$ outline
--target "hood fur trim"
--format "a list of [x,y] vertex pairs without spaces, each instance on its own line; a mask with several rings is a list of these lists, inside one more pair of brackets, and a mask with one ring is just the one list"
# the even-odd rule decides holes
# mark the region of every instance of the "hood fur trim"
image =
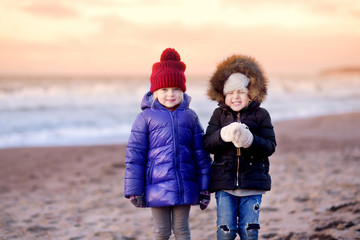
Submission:
[[261,103],[265,100],[267,93],[267,89],[268,79],[265,75],[262,66],[253,58],[248,56],[240,55],[232,55],[217,65],[217,69],[211,77],[209,81],[209,88],[207,94],[211,100],[214,100],[218,102],[224,102],[223,90],[225,82],[231,74],[236,73],[241,73],[247,76],[251,80],[248,87],[249,91],[248,94],[250,99]]

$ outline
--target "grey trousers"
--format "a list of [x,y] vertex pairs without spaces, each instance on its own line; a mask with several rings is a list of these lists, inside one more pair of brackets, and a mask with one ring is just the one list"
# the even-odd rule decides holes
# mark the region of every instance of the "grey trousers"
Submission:
[[190,240],[189,216],[191,205],[178,205],[180,206],[162,207],[155,207],[151,208],[153,219],[154,231],[154,240],[167,240],[170,238],[172,231],[171,233],[172,228],[174,233],[176,240]]

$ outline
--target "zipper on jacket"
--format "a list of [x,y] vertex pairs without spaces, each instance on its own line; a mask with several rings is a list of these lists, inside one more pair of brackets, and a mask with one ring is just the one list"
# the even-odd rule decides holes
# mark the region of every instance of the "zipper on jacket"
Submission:
[[[237,122],[240,123],[241,123],[240,118],[240,112],[238,112],[237,117]],[[237,156],[241,156],[241,152],[240,148],[237,148]]]
[[173,162],[175,170],[177,180],[179,188],[179,198],[181,198],[180,203],[180,204],[184,202],[184,192],[182,179],[181,179],[179,171],[180,167],[180,162],[181,162],[179,157],[178,138],[177,120],[174,112],[169,112],[169,113],[171,116],[171,118],[173,126],[173,132],[174,142],[173,140],[174,146],[174,150],[175,154],[174,155]]
[[239,187],[239,174],[240,176],[239,172],[240,158],[240,156],[235,157],[237,158],[237,170],[236,177],[237,175],[236,180],[236,187]]
[[[239,148],[237,148],[237,156],[236,154],[237,162],[237,170],[236,177],[237,175],[236,180],[236,187],[240,186],[239,185],[239,178],[240,172],[239,174],[240,163],[241,149]],[[241,123],[239,122],[241,122],[240,119],[241,115],[240,117],[240,110],[237,115],[237,122]]]

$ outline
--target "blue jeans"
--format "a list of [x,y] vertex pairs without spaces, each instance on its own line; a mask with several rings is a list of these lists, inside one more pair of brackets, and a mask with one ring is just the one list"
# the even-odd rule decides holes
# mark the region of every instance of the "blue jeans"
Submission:
[[251,196],[239,197],[232,195],[223,191],[219,191],[215,194],[217,205],[217,240],[232,240],[236,238],[236,234],[238,233],[241,240],[257,240],[260,227],[259,220],[260,204],[261,206],[262,195],[255,195]]

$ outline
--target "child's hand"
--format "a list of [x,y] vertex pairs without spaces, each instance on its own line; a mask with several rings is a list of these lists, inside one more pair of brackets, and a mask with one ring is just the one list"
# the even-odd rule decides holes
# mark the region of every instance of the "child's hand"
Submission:
[[244,124],[239,124],[236,128],[233,141],[232,141],[236,147],[240,148],[241,147],[246,148],[250,147],[253,141],[253,136],[249,129],[248,130],[248,126]]
[[140,196],[130,196],[130,202],[136,207],[141,208],[145,208],[145,203],[143,194]]
[[237,127],[240,123],[234,122],[222,128],[220,132],[220,135],[223,141],[228,142],[234,141],[233,140],[235,135],[235,131]]
[[211,197],[210,196],[210,192],[206,191],[201,191],[200,194],[200,208],[201,210],[205,210],[210,202]]

